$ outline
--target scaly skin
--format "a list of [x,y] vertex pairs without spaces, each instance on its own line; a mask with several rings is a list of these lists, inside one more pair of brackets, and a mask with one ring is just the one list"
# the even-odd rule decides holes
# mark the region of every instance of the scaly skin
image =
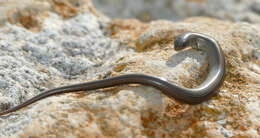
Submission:
[[224,55],[220,46],[215,40],[208,36],[197,33],[187,32],[178,36],[174,42],[175,50],[181,50],[185,48],[190,45],[194,48],[207,52],[209,56],[209,61],[210,69],[207,77],[203,83],[196,88],[190,89],[182,87],[170,82],[161,79],[153,76],[141,74],[131,74],[114,77],[101,80],[72,85],[57,88],[44,92],[21,104],[7,110],[0,112],[0,116],[5,115],[9,113],[14,112],[31,104],[37,101],[50,96],[59,94],[76,92],[81,91],[93,90],[103,88],[111,87],[119,85],[137,83],[152,86],[162,91],[166,95],[170,97],[189,104],[198,104],[206,100],[212,96],[221,85],[224,79],[225,71],[225,60]]

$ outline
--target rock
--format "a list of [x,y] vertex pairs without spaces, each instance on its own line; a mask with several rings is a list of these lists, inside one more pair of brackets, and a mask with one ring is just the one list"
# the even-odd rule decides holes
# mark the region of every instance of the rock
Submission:
[[[235,23],[205,17],[189,18],[179,22],[161,20],[144,23],[137,20],[111,20],[96,11],[88,10],[64,17],[54,6],[45,10],[47,17],[40,17],[41,27],[36,31],[18,23],[10,23],[5,21],[6,25],[0,28],[0,110],[3,111],[21,103],[42,92],[51,88],[135,72],[158,76],[186,87],[195,87],[202,82],[207,73],[207,53],[190,49],[178,52],[173,50],[173,42],[178,35],[186,31],[191,31],[206,34],[217,40],[225,53],[226,61],[226,78],[217,95],[199,105],[188,105],[169,98],[156,89],[149,86],[137,85],[126,85],[105,89],[53,96],[39,101],[19,111],[0,117],[0,137],[174,137],[178,136],[197,137],[259,137],[260,119],[259,115],[260,79],[260,63],[259,59],[260,37],[259,24]],[[91,5],[91,1],[86,1],[85,5]],[[67,0],[62,2],[69,5]],[[92,5],[88,9],[95,9]]]
[[91,2],[88,2],[88,0],[48,0],[44,1],[40,0],[22,0],[24,1],[16,0],[7,0],[9,1],[4,1],[0,2],[1,7],[0,10],[0,25],[4,25],[7,20],[10,24],[15,24],[19,26],[22,26],[30,30],[35,32],[39,32],[42,29],[43,25],[43,21],[44,19],[49,17],[49,11],[55,12],[64,18],[70,18],[87,11],[94,15],[99,19],[102,18],[102,22],[103,22],[108,19],[97,11],[96,11]]
[[180,20],[182,20],[188,17],[195,16],[206,16],[221,19],[235,21],[242,21],[254,23],[260,23],[260,15],[259,17],[260,9],[260,1],[258,0],[197,0],[159,0],[161,1],[155,0],[93,0],[94,3],[98,9],[110,16],[116,18],[136,18],[140,19],[144,21],[149,21],[157,19]]

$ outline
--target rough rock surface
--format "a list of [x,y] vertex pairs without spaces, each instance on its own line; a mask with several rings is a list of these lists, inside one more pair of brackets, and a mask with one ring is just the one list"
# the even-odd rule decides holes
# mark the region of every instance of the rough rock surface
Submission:
[[188,17],[195,16],[205,16],[228,20],[237,21],[243,21],[256,23],[260,23],[260,0],[95,0],[93,1],[97,8],[108,15],[112,17],[119,18],[136,18],[140,19],[144,21],[149,21],[157,19],[180,20],[182,20]]
[[59,15],[64,19],[69,19],[67,18],[73,17],[81,13],[88,12],[89,12],[94,15],[99,19],[102,18],[102,22],[104,22],[108,19],[101,14],[97,11],[95,9],[92,4],[92,3],[87,0],[21,0],[6,0],[8,1],[2,0],[4,1],[0,1],[1,8],[0,9],[0,25],[4,25],[7,20],[9,23],[24,27],[32,31],[37,32],[42,29],[42,27],[44,19],[48,18],[49,14],[47,13],[52,12],[53,12]]
[[[190,18],[180,22],[173,22],[161,20],[145,24],[137,20],[114,20],[110,21],[94,10],[96,8],[89,6],[91,10],[87,10],[83,13],[78,12],[73,16],[65,17],[59,13],[49,9],[44,11],[49,16],[41,16],[41,26],[37,31],[20,24],[20,19],[17,23],[9,22],[0,29],[0,110],[4,110],[23,102],[45,90],[56,87],[134,72],[156,75],[187,87],[196,87],[207,74],[207,55],[200,51],[189,49],[179,52],[173,51],[173,42],[176,36],[186,31],[192,31],[206,34],[211,36],[219,42],[225,53],[227,69],[225,81],[218,94],[207,102],[193,106],[181,103],[164,95],[159,91],[149,86],[135,85],[128,85],[93,91],[89,91],[73,94],[65,94],[47,98],[14,113],[0,117],[0,137],[184,137],[260,137],[260,131],[260,46],[260,24],[235,23],[208,18]],[[31,15],[32,20],[38,15]],[[87,6],[92,4],[86,1]]]

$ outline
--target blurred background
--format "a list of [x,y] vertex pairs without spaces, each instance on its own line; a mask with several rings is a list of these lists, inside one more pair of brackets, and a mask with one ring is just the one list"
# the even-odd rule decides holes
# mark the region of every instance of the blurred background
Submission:
[[164,19],[176,21],[181,20],[188,17],[195,16],[203,16],[212,17],[225,20],[237,21],[241,21],[253,23],[260,23],[260,0],[93,0],[94,5],[101,11],[110,17],[117,18],[137,18],[143,21],[147,22],[153,20],[160,19]]

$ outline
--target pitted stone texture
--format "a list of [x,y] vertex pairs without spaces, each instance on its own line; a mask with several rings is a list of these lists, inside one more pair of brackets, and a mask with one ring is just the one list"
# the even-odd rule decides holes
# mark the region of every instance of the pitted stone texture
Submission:
[[[226,61],[226,75],[224,83],[220,90],[218,95],[200,105],[186,107],[182,104],[177,103],[170,100],[168,102],[164,97],[164,103],[167,108],[165,108],[163,117],[155,115],[158,120],[150,121],[145,124],[146,136],[169,137],[179,136],[196,137],[242,137],[259,137],[259,122],[260,118],[257,116],[259,107],[260,81],[260,69],[258,56],[257,52],[259,48],[260,32],[259,25],[255,24],[226,22],[214,19],[206,18],[190,18],[180,22],[174,23],[167,21],[154,21],[148,24],[143,24],[140,22],[131,22],[132,20],[113,20],[107,30],[111,38],[118,39],[125,45],[138,51],[135,55],[135,60],[132,55],[121,60],[121,65],[125,65],[119,70],[128,72],[130,69],[138,72],[142,71],[164,77],[166,79],[187,87],[195,87],[202,82],[207,70],[207,61],[204,54],[194,50],[190,49],[178,52],[173,50],[173,42],[176,36],[188,31],[202,33],[210,36],[217,40],[225,53]],[[144,28],[142,29],[133,29],[133,25],[137,28]],[[155,64],[158,65],[155,69]],[[158,122],[158,125],[153,124]],[[118,70],[118,67],[114,69]],[[163,121],[165,118],[167,121]]]
[[24,1],[16,0],[1,0],[0,3],[0,25],[4,25],[7,21],[12,24],[17,24],[15,25],[21,26],[34,32],[39,32],[44,26],[43,21],[50,16],[49,13],[50,11],[56,13],[62,17],[62,18],[67,19],[74,17],[85,12],[89,12],[99,20],[102,20],[102,23],[105,24],[106,20],[110,20],[108,18],[104,16],[96,10],[93,6],[91,2],[91,0],[22,0]]
[[[201,104],[193,106],[181,103],[167,97],[157,90],[148,86],[137,85],[121,86],[109,89],[99,90],[76,94],[66,94],[59,96],[55,96],[42,100],[31,106],[6,117],[1,119],[1,136],[22,137],[26,137],[30,136],[35,137],[82,137],[86,136],[93,137],[170,137],[178,136],[197,137],[259,137],[259,118],[258,114],[260,89],[259,84],[259,66],[253,52],[259,48],[258,41],[260,34],[259,26],[243,23],[232,23],[206,18],[191,18],[182,22],[174,23],[166,21],[156,21],[149,24],[144,24],[139,21],[139,26],[134,25],[143,29],[134,29],[130,26],[126,27],[131,21],[119,21],[121,26],[117,26],[117,20],[110,25],[107,29],[111,34],[111,38],[122,41],[121,46],[131,49],[121,57],[116,60],[109,60],[102,66],[105,73],[98,78],[101,78],[134,72],[155,75],[187,87],[195,87],[203,81],[203,77],[207,74],[207,56],[204,52],[188,49],[178,52],[173,50],[173,41],[175,37],[185,31],[193,31],[203,33],[211,36],[219,42],[224,51],[226,57],[227,71],[226,77],[223,86],[219,89],[219,94],[208,101]],[[64,47],[64,43],[59,43],[57,47]],[[56,78],[56,86],[62,83]],[[44,66],[50,65],[44,63],[38,63]],[[67,73],[57,70],[62,75]],[[106,67],[108,62],[112,68]],[[35,58],[28,58],[31,62]],[[87,70],[95,69],[94,66]],[[68,46],[65,46],[66,50],[69,50]],[[121,51],[116,53],[119,54],[125,51]],[[84,18],[83,15],[77,18]],[[81,46],[76,46],[71,49],[76,48]],[[84,51],[81,56],[85,56]],[[97,73],[92,75],[97,77]],[[62,79],[67,82],[70,80]]]
[[[119,44],[117,41],[111,41],[110,38],[104,36],[101,25],[98,18],[94,15],[88,12],[67,20],[63,20],[63,18],[54,13],[49,12],[49,18],[46,18],[42,23],[44,27],[36,34],[25,28],[14,25],[8,23],[0,29],[0,75],[1,79],[0,86],[0,110],[2,111],[22,103],[31,98],[48,89],[68,84],[72,84],[78,82],[87,81],[90,79],[97,78],[99,74],[103,74],[110,65],[110,61],[116,60],[121,55],[117,52]],[[0,130],[0,137],[2,137],[14,134],[25,127],[32,120],[33,116],[36,112],[32,109],[31,111],[19,116],[13,115],[6,117],[1,117]]]
[[191,106],[169,98],[156,89],[149,86],[138,85],[134,84],[105,89],[49,97],[14,113],[0,117],[0,137],[185,137],[259,137],[259,113],[260,75],[259,46],[260,34],[259,25],[244,23],[234,23],[206,18],[190,18],[180,22],[156,21],[146,24],[136,20],[113,20],[104,30],[103,25],[108,20],[101,20],[90,11],[67,20],[53,12],[48,12],[49,17],[43,20],[43,28],[38,32],[34,33],[27,29],[9,24],[0,29],[0,89],[0,103],[1,110],[12,107],[36,95],[44,90],[64,85],[88,81],[135,72],[154,75],[187,87],[195,87],[202,82],[207,73],[207,53],[190,49],[178,52],[173,50],[173,42],[176,36],[187,31],[192,31],[209,35],[219,42],[225,53],[227,69],[226,78],[218,94],[202,104]]

